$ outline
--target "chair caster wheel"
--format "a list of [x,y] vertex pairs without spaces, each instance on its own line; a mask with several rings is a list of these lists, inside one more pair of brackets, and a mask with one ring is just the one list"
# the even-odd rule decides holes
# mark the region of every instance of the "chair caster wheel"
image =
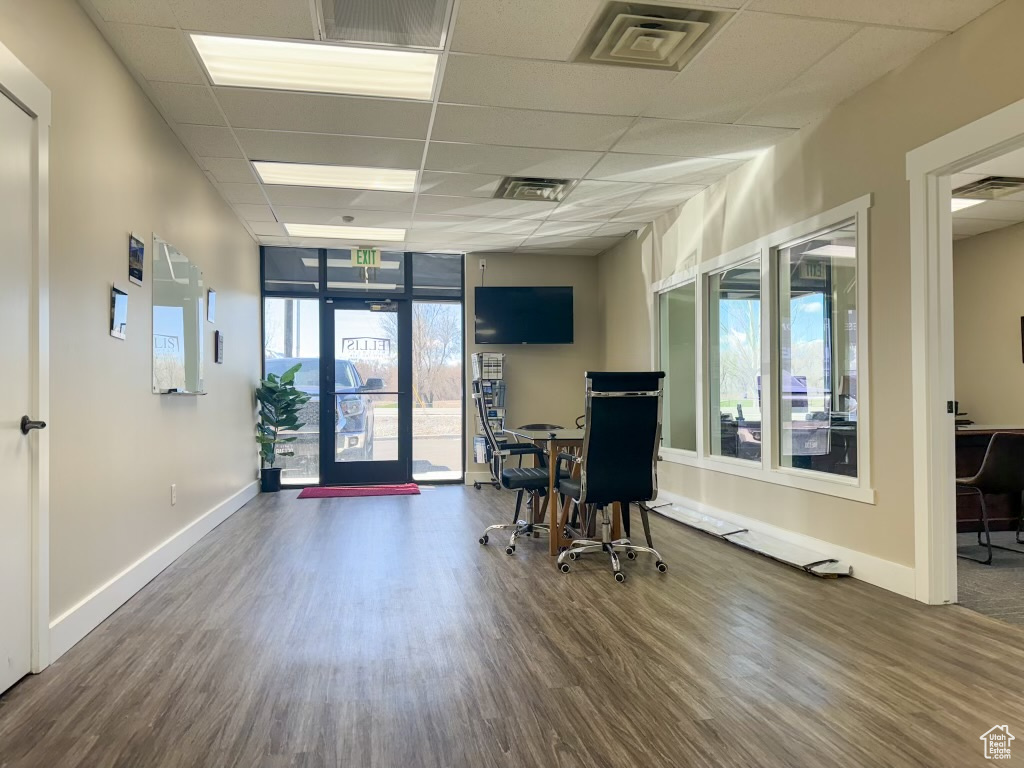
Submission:
[[619,583],[623,583],[626,578],[625,574],[621,572],[616,572],[614,575],[615,581]]
[[637,557],[637,555],[635,551],[631,550],[627,551],[627,559],[631,560],[635,560]]
[[570,567],[568,563],[563,563],[559,566],[559,570],[563,573],[567,573],[570,571]]
[[662,561],[658,561],[656,564],[657,570],[662,573],[665,573],[667,570],[667,565]]
[[482,545],[487,545],[489,541],[489,537],[486,533],[483,536],[479,538],[479,544]]
[[571,550],[568,556],[568,557],[571,561],[575,561],[577,560],[579,556],[576,552],[571,552]]
[[515,546],[507,546],[505,549],[505,553],[510,556],[514,554],[515,550]]

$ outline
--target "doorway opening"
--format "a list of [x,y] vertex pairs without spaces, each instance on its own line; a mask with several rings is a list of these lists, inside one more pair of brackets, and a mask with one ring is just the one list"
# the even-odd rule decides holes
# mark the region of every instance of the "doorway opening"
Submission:
[[428,483],[461,482],[464,475],[463,353],[463,255],[442,253],[381,252],[377,267],[358,266],[349,250],[269,247],[261,248],[264,310],[264,372],[281,373],[299,364],[295,385],[311,396],[300,417],[302,423],[288,449],[295,455],[279,458],[283,484],[294,487],[313,485],[358,485],[415,481]]

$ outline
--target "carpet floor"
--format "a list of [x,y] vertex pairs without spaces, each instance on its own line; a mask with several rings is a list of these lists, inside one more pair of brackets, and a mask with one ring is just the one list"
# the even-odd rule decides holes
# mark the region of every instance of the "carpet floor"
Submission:
[[[1024,625],[1024,555],[995,549],[993,553],[993,564],[988,566],[958,558],[958,592],[960,605],[982,614],[1014,624]],[[977,545],[976,534],[958,534],[958,552],[973,557],[985,558],[987,548]],[[993,533],[993,543],[1003,546],[1016,546],[1013,531]],[[1019,547],[1024,551],[1024,544]]]

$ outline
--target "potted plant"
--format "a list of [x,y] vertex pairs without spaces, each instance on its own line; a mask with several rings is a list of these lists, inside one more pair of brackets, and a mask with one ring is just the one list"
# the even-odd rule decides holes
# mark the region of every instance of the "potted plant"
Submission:
[[294,384],[295,375],[301,367],[301,362],[280,375],[269,373],[261,382],[256,391],[259,413],[259,421],[256,428],[256,437],[263,463],[261,474],[261,491],[266,492],[278,492],[281,486],[281,468],[274,466],[278,456],[293,457],[294,451],[280,451],[277,445],[292,443],[298,439],[297,435],[282,436],[282,432],[297,432],[304,424],[298,421],[300,409],[311,399],[309,395],[298,390]]

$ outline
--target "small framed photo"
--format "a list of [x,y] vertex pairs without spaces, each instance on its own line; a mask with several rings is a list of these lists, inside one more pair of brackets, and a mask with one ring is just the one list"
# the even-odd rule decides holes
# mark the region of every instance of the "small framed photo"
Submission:
[[141,286],[143,284],[144,266],[144,242],[133,234],[129,235],[129,281]]
[[215,323],[216,311],[216,293],[213,289],[209,289],[207,297],[207,320],[211,323]]
[[114,286],[111,287],[110,307],[110,315],[111,319],[110,332],[110,336],[123,340],[126,338],[127,315],[128,303],[128,294]]
[[219,330],[215,332],[214,357],[214,362],[218,364],[223,364],[224,346],[224,338],[222,333]]

